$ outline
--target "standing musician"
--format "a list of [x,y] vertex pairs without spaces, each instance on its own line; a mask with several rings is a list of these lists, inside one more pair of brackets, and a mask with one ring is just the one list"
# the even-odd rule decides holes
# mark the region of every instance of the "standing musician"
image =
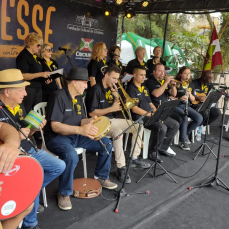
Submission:
[[[105,71],[104,77],[101,83],[98,83],[93,87],[89,90],[86,96],[86,103],[87,111],[90,116],[96,115],[97,116],[101,116],[105,115],[109,118],[111,122],[111,126],[110,131],[106,134],[114,139],[117,136],[124,130],[128,127],[128,123],[133,124],[128,120],[115,118],[115,112],[119,111],[122,109],[120,106],[119,96],[116,90],[115,82],[116,84],[118,80],[120,75],[120,69],[115,65],[109,65]],[[125,157],[123,149],[123,135],[121,135],[113,144],[115,154],[115,158],[117,165],[117,176],[121,182],[123,182],[127,168],[126,167]],[[138,157],[141,151],[141,143],[138,137],[138,144],[137,144],[133,155],[133,159],[131,167],[146,168],[150,167],[150,164],[139,159]],[[131,150],[132,151],[134,144],[136,136],[133,135],[132,139],[132,143]],[[127,177],[126,183],[132,183],[129,174]],[[142,138],[143,128],[140,133],[140,138]],[[136,131],[132,126],[132,131],[136,133]],[[130,133],[131,129],[127,132]],[[135,126],[138,128],[138,125]]]
[[[20,142],[19,135],[15,128],[10,125],[6,123],[0,122],[0,140],[4,142],[3,143],[0,147],[0,173],[4,173],[11,170],[15,160],[19,154],[19,150]],[[16,229],[25,216],[28,215],[33,208],[34,204],[32,203],[26,210],[17,216],[13,218],[0,222],[0,226],[2,223],[3,229]],[[1,197],[1,193],[2,189],[1,185],[4,183],[0,181],[0,199]]]
[[[45,72],[49,72],[54,71],[58,69],[58,65],[56,61],[55,60],[51,58],[53,50],[50,45],[46,44],[43,44],[41,48],[40,55],[41,58],[39,60],[42,66],[42,71]],[[42,83],[42,100],[43,102],[47,102],[49,97],[55,90],[63,88],[62,87],[60,79],[61,78],[56,78],[56,79],[49,83],[45,82],[46,83]]]
[[[214,76],[211,71],[205,71],[201,77],[201,78],[192,81],[195,87],[196,92],[200,94],[202,93],[202,95],[196,96],[196,100],[200,102],[197,104],[192,104],[192,108],[196,109],[195,110],[199,109],[203,102],[205,101],[206,97],[210,91],[210,90],[214,87],[208,84],[212,83],[212,81],[214,77]],[[216,107],[211,107],[209,115],[208,125],[209,123],[209,125],[215,121],[221,114],[220,110]],[[200,112],[203,117],[203,121],[202,125],[205,126],[207,125],[208,113],[206,110],[201,112]]]
[[[161,153],[166,156],[171,155],[169,156],[174,156],[177,154],[169,147],[175,135],[179,128],[179,123],[170,117],[169,117],[162,123],[155,123],[149,126],[144,127],[152,131],[151,132],[149,143],[149,158],[155,161],[156,159],[157,148],[159,153]],[[139,105],[132,108],[132,114],[133,120],[138,120],[139,116],[144,114],[149,111],[153,108],[155,113],[156,109],[150,98],[149,93],[148,87],[144,86],[144,82],[146,77],[146,69],[142,66],[138,66],[134,68],[133,81],[132,83],[131,81],[127,88],[127,93],[133,98],[139,98]],[[144,120],[145,124],[153,114],[149,113]],[[157,162],[161,163],[162,161],[158,155]]]
[[[88,150],[98,152],[98,158],[95,170],[94,176],[101,184],[103,188],[114,189],[118,186],[109,180],[109,175],[111,163],[112,148],[112,144],[106,149],[109,151],[110,157],[101,146],[99,142],[93,140],[95,135],[98,133],[98,128],[93,125],[93,121],[97,118],[94,116],[90,119],[86,119],[85,111],[82,96],[89,80],[87,68],[72,68],[67,78],[68,86],[53,93],[50,98],[47,105],[47,119],[48,121],[45,130],[46,145],[49,150],[59,156],[59,158],[65,161],[66,165],[66,169],[60,177],[59,182],[58,205],[61,210],[70,210],[72,207],[69,196],[73,193],[73,174],[79,160],[78,155],[75,150],[76,147],[81,147]],[[111,141],[107,138],[101,138],[102,142],[106,145]]]
[[154,57],[153,55],[152,59],[150,59],[147,61],[147,65],[149,70],[152,71],[154,70],[154,66],[159,63],[163,64],[165,67],[166,63],[166,62],[162,60],[161,56],[162,54],[162,48],[160,46],[156,46],[153,51]]
[[[0,110],[0,118],[2,122],[5,122],[11,125],[17,129],[13,122],[3,113],[2,109],[4,109],[13,120],[18,123],[22,126],[21,130],[29,137],[33,135],[38,130],[33,128],[28,128],[26,123],[24,119],[26,116],[26,112],[24,107],[22,103],[23,99],[27,94],[25,88],[25,86],[29,85],[29,82],[24,81],[23,76],[20,70],[16,69],[8,69],[6,70],[0,71],[0,99],[3,104]],[[65,163],[45,151],[39,149],[37,152],[35,150],[28,142],[22,134],[18,130],[19,137],[21,141],[21,147],[30,154],[34,158],[38,160],[42,167],[44,171],[44,178],[42,188],[46,187],[46,186],[63,172],[65,168]],[[23,223],[23,229],[39,229],[37,218],[37,211],[39,203],[39,193],[34,202],[34,206],[31,212],[24,218]],[[40,124],[40,129],[43,128],[46,123],[46,119]]]
[[100,42],[98,43],[97,43],[93,46],[91,54],[90,61],[87,68],[88,69],[89,77],[90,81],[89,88],[95,85],[97,82],[101,82],[104,75],[103,72],[104,72],[104,68],[107,66],[106,62],[107,52],[107,48],[105,43],[104,42]]
[[[187,82],[189,83],[188,89],[184,89],[181,83],[179,90],[178,88],[176,97],[181,100],[180,104],[175,108],[175,110],[183,119],[183,120],[180,126],[180,142],[181,140],[180,147],[184,150],[190,150],[189,144],[191,144],[190,140],[189,139],[189,135],[191,134],[192,130],[195,130],[202,123],[203,119],[202,115],[196,111],[190,106],[191,104],[195,99],[196,94],[195,93],[195,89],[194,85],[191,81],[191,71],[188,66],[183,66],[179,71],[177,75],[176,76],[176,80],[178,80],[182,82],[182,83]],[[188,125],[188,118],[189,116],[192,120]],[[187,113],[184,111],[187,110]],[[188,99],[187,97],[188,94]]]
[[109,50],[108,53],[110,57],[110,61],[107,64],[108,66],[112,64],[116,65],[120,68],[121,72],[122,75],[122,71],[123,69],[122,62],[118,59],[120,58],[120,54],[121,50],[119,46],[115,45],[112,45]]
[[147,63],[144,60],[146,52],[146,49],[144,47],[140,46],[136,48],[135,52],[136,58],[128,62],[125,72],[127,72],[129,74],[133,75],[133,71],[135,67],[135,66],[139,66],[139,65],[143,66],[147,71],[148,69]]
[[[24,41],[25,47],[19,54],[16,59],[16,65],[18,69],[20,69],[23,75],[24,79],[30,82],[30,84],[26,89],[27,95],[24,100],[24,105],[27,113],[37,104],[41,102],[42,102],[42,84],[44,77],[46,80],[49,76],[49,71],[43,72],[42,73],[42,68],[41,64],[38,59],[38,54],[40,50],[43,43],[43,41],[42,37],[38,34],[33,32],[33,33],[28,34]],[[46,82],[49,83],[50,81]]]

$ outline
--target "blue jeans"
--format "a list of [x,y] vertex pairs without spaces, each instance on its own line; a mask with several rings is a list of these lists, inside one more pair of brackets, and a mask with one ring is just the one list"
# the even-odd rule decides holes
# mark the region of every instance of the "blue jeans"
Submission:
[[[78,155],[75,150],[76,147],[81,147],[88,150],[98,152],[98,157],[94,175],[104,180],[109,178],[110,167],[111,165],[112,147],[112,143],[107,147],[108,153],[109,151],[110,157],[101,146],[99,142],[90,139],[84,136],[78,135],[71,135],[67,136],[59,135],[54,138],[46,143],[47,149],[59,156],[60,159],[64,160],[66,164],[66,168],[62,175],[60,176],[59,181],[59,190],[62,196],[70,196],[73,192],[73,178],[74,180],[73,174],[79,160]],[[104,144],[108,144],[111,140],[105,137],[101,139]]]
[[[48,184],[61,174],[62,174],[66,167],[65,163],[61,160],[43,150],[38,150],[37,154],[33,147],[27,152],[34,158],[39,161],[40,164],[43,169],[44,174],[44,178],[42,188],[46,187]],[[37,217],[37,208],[38,210],[40,191],[39,193],[35,200],[34,201],[34,206],[32,210],[23,220],[23,226],[26,227],[33,227],[37,225],[38,224]]]
[[[194,130],[202,123],[203,119],[202,115],[192,108],[190,107],[188,107],[188,116],[186,116],[184,111],[185,105],[186,104],[179,104],[175,109],[174,111],[178,113],[182,118],[183,120],[180,126],[180,141],[182,142],[186,142],[187,140],[187,135],[188,135]],[[191,121],[188,125],[188,117],[189,117],[194,121]]]

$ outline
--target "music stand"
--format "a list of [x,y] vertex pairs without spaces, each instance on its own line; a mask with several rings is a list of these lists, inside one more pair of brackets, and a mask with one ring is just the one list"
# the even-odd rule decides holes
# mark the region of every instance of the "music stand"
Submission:
[[[203,111],[207,111],[207,122],[206,126],[207,126],[209,121],[210,111],[212,104],[217,103],[220,98],[221,98],[222,94],[217,91],[211,91],[208,95],[206,99],[202,104],[200,108],[197,110],[199,113]],[[202,156],[206,155],[204,154],[205,146],[209,149],[210,152],[208,153],[212,153],[215,157],[217,160],[217,157],[213,151],[208,145],[206,142],[206,139],[207,133],[205,133],[204,141],[199,148],[195,151],[196,155],[193,159],[194,161],[198,155],[202,152]]]
[[228,102],[229,96],[226,92],[218,90],[216,90],[219,94],[224,95],[225,95],[224,100],[223,112],[221,122],[221,126],[220,137],[219,141],[218,154],[216,166],[215,172],[213,177],[208,178],[208,179],[199,185],[198,186],[188,187],[189,190],[196,188],[200,188],[202,187],[216,185],[214,186],[219,186],[223,188],[228,191],[229,191],[229,188],[218,176],[219,163],[220,157],[221,151],[220,153],[221,148],[221,144],[223,132],[223,128],[225,117],[225,113],[227,108],[227,104]]
[[[147,121],[145,125],[146,127],[153,124],[157,122],[163,123],[171,114],[180,102],[180,100],[173,100],[171,101],[165,102],[160,105],[153,116]],[[157,162],[158,148],[157,148],[156,151],[156,159],[155,161],[139,180],[136,182],[138,183],[148,174],[149,174],[153,177],[156,177],[156,171],[157,163],[163,171],[176,183],[178,183],[173,177],[161,164]],[[161,130],[158,130],[157,135],[157,146],[158,147],[159,131]],[[154,170],[153,175],[148,172],[154,167]]]

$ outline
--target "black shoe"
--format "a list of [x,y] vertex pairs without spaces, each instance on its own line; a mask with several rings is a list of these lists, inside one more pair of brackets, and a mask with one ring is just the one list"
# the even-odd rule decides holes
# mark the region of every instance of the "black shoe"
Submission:
[[[120,168],[117,168],[117,170],[116,174],[119,180],[119,181],[123,183],[124,181],[127,168],[124,166]],[[124,183],[128,184],[131,183],[131,179],[128,173],[127,175],[126,182]]]
[[158,163],[162,163],[163,162],[159,156],[158,154],[156,159],[156,152],[151,152],[151,154],[150,152],[148,156],[149,158],[150,159],[154,161],[157,160]]
[[36,226],[32,227],[26,227],[22,226],[22,229],[41,229],[38,225],[38,223]]
[[150,163],[140,160],[139,159],[139,158],[132,160],[132,162],[130,166],[136,168],[149,168],[151,166]]
[[37,211],[37,213],[42,213],[44,211],[44,207],[43,206],[39,204]]

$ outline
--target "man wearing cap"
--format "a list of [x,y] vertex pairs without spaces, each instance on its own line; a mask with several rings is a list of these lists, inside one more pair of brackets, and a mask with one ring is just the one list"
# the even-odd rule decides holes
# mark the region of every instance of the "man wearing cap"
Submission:
[[[14,124],[4,113],[2,109],[16,122],[20,124],[25,135],[29,136],[29,137],[37,131],[36,129],[26,127],[28,126],[24,120],[26,113],[25,109],[22,103],[23,99],[27,94],[25,88],[25,86],[29,85],[29,82],[24,81],[23,76],[20,70],[16,69],[8,69],[6,70],[0,71],[0,100],[2,108],[0,111],[0,121],[7,123],[13,126],[18,130]],[[38,160],[42,167],[44,171],[44,178],[42,188],[46,186],[63,172],[65,168],[65,163],[61,160],[42,150],[35,151],[35,150],[20,132],[18,131],[21,142],[21,147],[26,151],[33,157]],[[23,229],[39,229],[37,218],[37,211],[39,203],[39,194],[34,202],[34,206],[31,212],[24,218],[23,223]],[[46,123],[45,119],[40,125],[40,129],[43,128]]]
[[[87,68],[72,68],[67,78],[68,84],[65,88],[54,92],[50,97],[47,106],[47,124],[45,128],[45,133],[46,145],[49,150],[59,156],[59,158],[65,161],[66,165],[66,169],[60,177],[59,182],[58,205],[62,210],[70,210],[72,207],[69,196],[73,194],[73,174],[79,160],[78,155],[75,150],[76,147],[81,147],[88,150],[98,152],[98,158],[94,174],[94,178],[98,180],[104,188],[113,189],[117,187],[117,185],[109,180],[109,175],[111,163],[112,147],[111,143],[107,148],[108,153],[109,151],[110,157],[102,147],[99,142],[93,140],[95,135],[98,133],[98,128],[92,125],[93,121],[97,117],[95,116],[90,119],[85,119],[86,116],[83,103],[82,95],[87,86],[87,82],[89,81]],[[106,145],[111,141],[107,138],[101,138],[102,142]]]

